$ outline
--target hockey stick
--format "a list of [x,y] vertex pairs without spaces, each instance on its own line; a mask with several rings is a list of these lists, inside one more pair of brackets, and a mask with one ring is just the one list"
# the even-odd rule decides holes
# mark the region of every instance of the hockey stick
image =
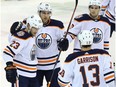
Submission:
[[64,37],[65,39],[67,35],[70,28],[71,23],[73,18],[78,4],[78,0],[74,0],[76,1],[75,7],[73,11],[73,13],[70,20],[66,33]]
[[[73,18],[78,4],[78,0],[75,0],[75,7],[73,11],[73,13],[70,20],[66,33],[64,37],[65,39],[67,35],[71,24]],[[53,66],[53,70],[49,83],[48,81],[47,87],[50,87],[52,79],[54,74],[55,68],[59,59],[61,53],[61,49],[59,53],[59,54],[55,63],[54,68]]]
[[11,87],[14,87],[14,83],[11,83]]

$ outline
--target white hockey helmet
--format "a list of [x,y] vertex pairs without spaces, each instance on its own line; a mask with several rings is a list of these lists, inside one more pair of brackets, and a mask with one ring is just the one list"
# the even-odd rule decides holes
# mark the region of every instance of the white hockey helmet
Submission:
[[38,16],[35,15],[28,17],[26,23],[27,26],[29,23],[31,29],[33,27],[39,29],[43,26],[43,24],[41,18],[37,15]]
[[41,2],[38,7],[38,11],[40,12],[41,11],[48,11],[52,12],[52,9],[49,3],[45,3]]
[[89,5],[89,6],[94,5],[100,6],[101,8],[101,1],[99,0],[90,0]]
[[92,45],[93,43],[93,36],[91,31],[89,30],[83,30],[78,34],[78,38],[80,42],[81,46],[86,45]]

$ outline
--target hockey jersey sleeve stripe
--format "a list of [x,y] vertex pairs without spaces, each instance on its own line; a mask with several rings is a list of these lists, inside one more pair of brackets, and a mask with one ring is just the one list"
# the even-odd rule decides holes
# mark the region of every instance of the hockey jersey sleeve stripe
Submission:
[[70,34],[71,34],[76,37],[77,35],[74,34],[70,32],[67,33]]
[[41,60],[38,60],[39,65],[40,64],[45,63],[52,63],[56,61],[58,59],[56,58],[51,58],[53,59],[49,59],[45,60],[47,59],[43,60],[45,59]]
[[112,72],[109,72],[103,75],[106,76],[104,78],[107,84],[108,83],[110,82],[113,81],[115,76],[114,75],[114,71],[110,71]]
[[109,41],[104,41],[104,50],[109,50]]
[[109,45],[104,44],[104,48],[105,50],[109,50]]
[[106,77],[105,76],[105,80],[114,79],[114,74]]
[[111,18],[110,18],[106,13],[105,15],[106,17],[113,21],[115,21]]
[[58,77],[58,81],[59,85],[64,87],[68,85],[69,83],[70,82],[65,82],[61,81]]
[[104,46],[107,47],[109,46],[109,44],[105,44],[104,42]]
[[14,57],[10,54],[4,51],[2,52],[12,57],[12,58]]
[[115,80],[114,75],[112,76],[107,79],[105,77],[106,83],[109,83]]
[[7,47],[14,56],[15,54],[9,46],[7,46]]
[[115,80],[116,79],[112,79],[112,80],[105,82],[108,83],[109,83]]
[[31,71],[36,71],[38,69],[35,67],[31,67],[20,64],[19,64],[15,62],[14,61],[14,65],[19,68]]
[[25,72],[32,73],[36,73],[36,69],[35,71],[28,71],[20,68],[16,68],[19,70]]
[[11,51],[6,48],[5,47],[4,52],[12,56],[14,56]]
[[32,66],[32,64],[28,64],[14,59],[12,60],[14,61],[21,64],[26,65],[32,67],[33,66],[37,66],[37,64],[33,64]]
[[105,12],[104,11],[106,10],[102,8],[101,11]]
[[109,42],[110,41],[105,41],[103,42],[108,44]]
[[103,6],[100,8],[107,8],[107,6]]
[[103,75],[106,76],[110,74],[114,73],[114,71],[110,71],[112,72],[109,72]]
[[104,50],[109,50],[109,48],[104,48]]
[[[56,63],[56,61],[53,63],[44,63],[38,64],[40,63],[36,64],[39,66],[45,66],[52,65]],[[58,59],[57,63],[61,62],[59,61]]]
[[68,33],[73,40],[76,36],[76,35],[70,32],[68,32]]
[[106,14],[110,19],[115,20],[114,16],[113,16],[107,9]]

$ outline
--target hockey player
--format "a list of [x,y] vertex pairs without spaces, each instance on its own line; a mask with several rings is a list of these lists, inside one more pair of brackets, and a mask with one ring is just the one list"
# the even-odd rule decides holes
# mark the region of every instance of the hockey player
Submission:
[[16,83],[16,76],[18,76],[19,83],[19,87],[39,87],[39,85],[36,77],[37,67],[37,59],[35,57],[35,48],[36,50],[35,41],[35,37],[34,37],[37,32],[39,28],[41,28],[43,24],[41,20],[41,19],[38,18],[40,17],[33,15],[35,16],[28,17],[27,20],[26,29],[25,29],[14,34],[13,35],[11,38],[10,43],[10,45],[6,46],[6,47],[3,52],[3,58],[5,59],[6,65],[5,69],[6,73],[6,78],[9,82],[14,83]]
[[62,69],[59,73],[58,80],[59,85],[62,87],[64,87],[72,82],[72,87],[108,87],[114,87],[114,71],[112,67],[113,67],[111,60],[111,58],[108,52],[104,50],[100,49],[91,49],[91,45],[93,44],[93,37],[92,33],[88,30],[83,30],[78,34],[78,38],[81,46],[81,50],[80,52],[76,52],[69,55],[66,59],[64,63],[64,65]]
[[60,69],[60,60],[56,61],[59,53],[59,50],[63,51],[67,50],[68,46],[68,41],[67,39],[63,39],[64,32],[63,31],[64,26],[62,22],[58,20],[52,19],[51,18],[52,13],[52,9],[50,5],[47,3],[40,3],[38,9],[38,14],[42,20],[43,21],[43,25],[44,27],[37,33],[36,38],[36,45],[37,47],[36,54],[38,61],[38,66],[37,77],[39,82],[41,86],[42,87],[43,85],[43,81],[44,75],[47,82],[47,84],[50,80],[52,75],[53,70],[54,70],[53,68],[56,62],[57,62],[57,64],[55,68],[55,73],[54,71],[53,79],[52,79],[50,87],[59,87],[58,82],[57,84],[57,79],[58,73]]
[[79,40],[76,38],[78,37],[76,37],[81,30],[90,30],[92,33],[94,37],[94,39],[93,43],[92,48],[104,49],[108,51],[109,50],[109,46],[110,30],[110,23],[108,19],[104,17],[99,15],[100,7],[100,1],[98,0],[91,0],[89,4],[89,8],[88,6],[90,13],[88,14],[83,14],[74,18],[74,21],[72,23],[71,29],[70,29],[67,37],[69,41],[73,40],[75,37],[74,48],[74,52],[76,52],[80,50]]
[[103,0],[101,4],[101,10],[100,14],[103,15],[109,19],[111,23],[111,27],[110,36],[111,37],[113,33],[113,31],[116,31],[115,29],[115,25],[116,11],[115,0]]

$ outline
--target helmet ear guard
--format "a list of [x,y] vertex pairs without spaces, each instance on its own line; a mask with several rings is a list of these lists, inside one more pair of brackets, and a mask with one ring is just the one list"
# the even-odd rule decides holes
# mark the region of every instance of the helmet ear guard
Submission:
[[87,30],[83,30],[78,34],[78,38],[80,42],[81,46],[86,45],[92,45],[93,43],[93,36],[91,32],[92,31]]
[[39,12],[42,11],[48,11],[52,13],[52,9],[50,5],[51,4],[41,2],[38,7],[39,8],[37,8]]

